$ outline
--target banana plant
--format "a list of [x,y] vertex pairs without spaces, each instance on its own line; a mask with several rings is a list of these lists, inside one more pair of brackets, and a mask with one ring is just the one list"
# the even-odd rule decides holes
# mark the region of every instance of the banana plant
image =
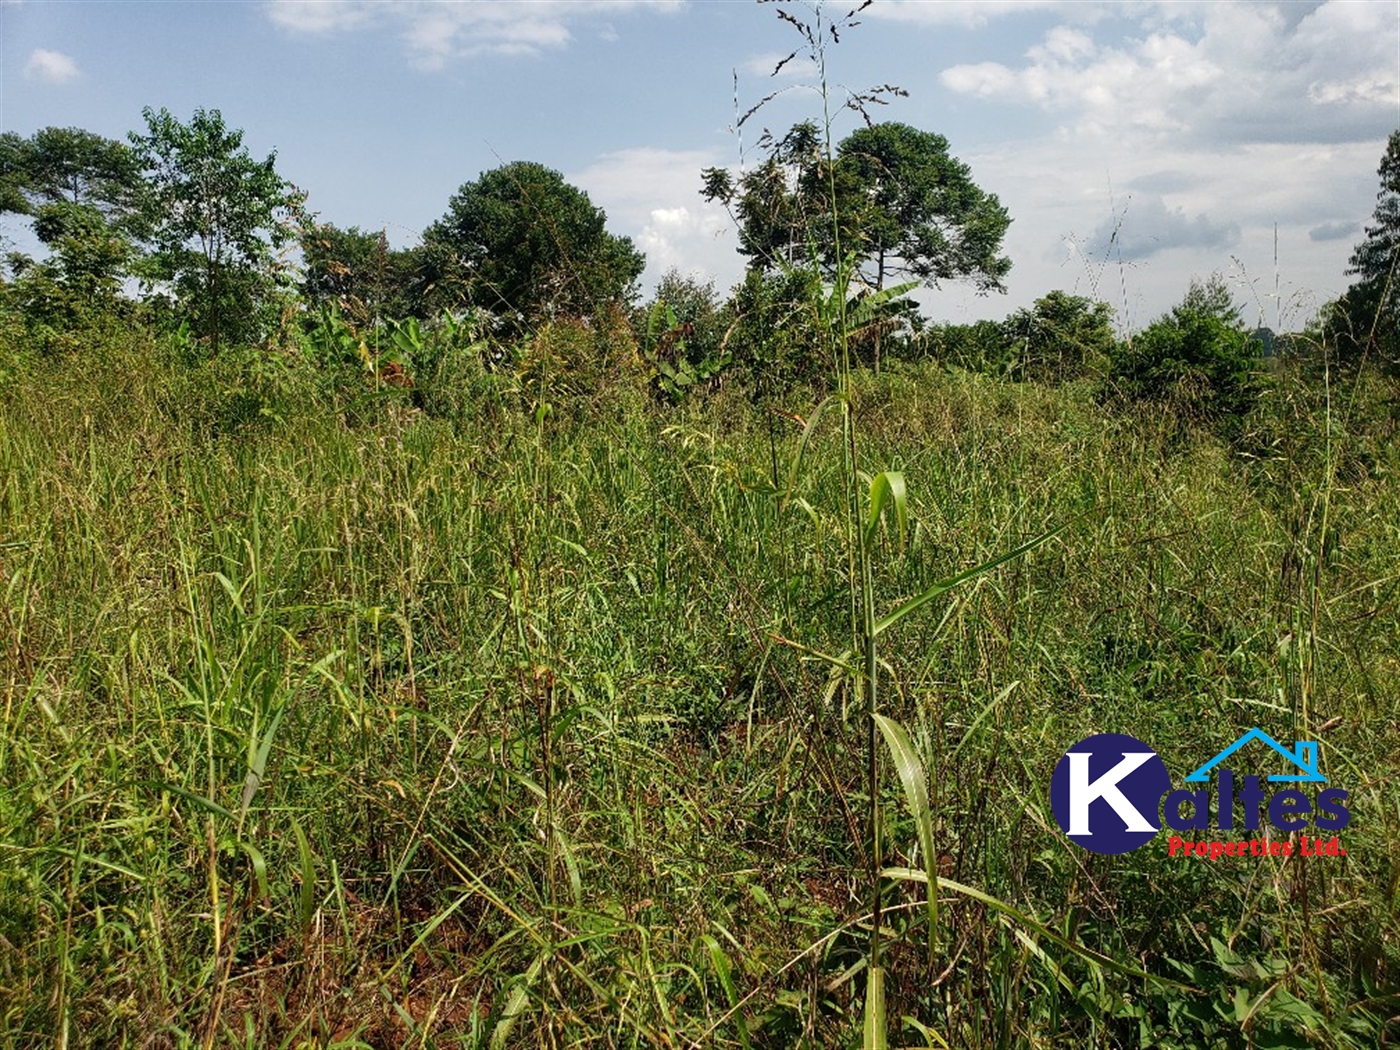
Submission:
[[727,352],[708,354],[697,363],[690,360],[686,338],[693,333],[690,325],[681,323],[670,304],[659,299],[650,310],[643,354],[653,371],[652,383],[672,401],[680,402],[697,386],[717,377],[732,363],[732,355]]

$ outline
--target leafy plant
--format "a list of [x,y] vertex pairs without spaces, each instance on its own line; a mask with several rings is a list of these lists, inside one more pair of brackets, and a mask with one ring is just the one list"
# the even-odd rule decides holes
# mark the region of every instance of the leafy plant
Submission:
[[649,312],[643,353],[652,369],[652,383],[671,401],[681,401],[697,388],[719,377],[733,360],[732,355],[723,349],[697,358],[690,351],[688,340],[695,336],[694,322],[680,322],[671,304],[659,297]]
[[1242,326],[1223,281],[1216,277],[1204,284],[1194,282],[1180,305],[1116,348],[1109,374],[1115,391],[1130,401],[1152,401],[1171,404],[1184,418],[1231,427],[1252,405],[1262,384],[1261,346]]
[[270,331],[287,275],[275,252],[293,239],[293,222],[300,218],[305,197],[275,171],[275,153],[258,162],[243,147],[243,131],[228,128],[220,111],[196,109],[187,125],[165,110],[144,109],[148,132],[130,137],[150,188],[143,201],[143,220],[153,247],[151,281],[170,281],[198,336],[207,340],[214,355],[225,342],[254,342]]

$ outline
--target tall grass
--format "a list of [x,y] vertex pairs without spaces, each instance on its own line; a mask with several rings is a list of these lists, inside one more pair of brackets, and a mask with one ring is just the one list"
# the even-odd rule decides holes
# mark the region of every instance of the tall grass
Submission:
[[[869,814],[884,845],[881,960],[891,1041],[903,1045],[1375,1045],[1396,1033],[1397,712],[1394,419],[1377,388],[1340,413],[1309,386],[1287,383],[1256,415],[1253,459],[1204,436],[1184,444],[1176,428],[1106,414],[1081,387],[1050,390],[925,369],[849,375],[847,402],[864,457],[908,478],[903,519],[861,508],[873,571],[854,581],[871,608],[888,611],[1062,521],[1056,542],[994,568],[879,633],[880,706],[898,776],[870,781],[868,704],[822,656],[851,648],[850,440],[834,422],[776,434],[782,463],[805,451],[786,501],[773,496],[768,416],[724,395],[661,415],[636,399],[589,422],[539,412],[534,398],[458,426],[388,407],[352,426],[311,406],[296,418],[212,439],[187,425],[179,369],[134,335],[73,364],[29,367],[5,390],[0,422],[0,1045],[839,1045],[860,1038],[870,960]],[[1233,867],[1181,862],[1150,849],[1110,861],[1069,845],[1048,815],[1046,783],[1064,745],[1096,731],[1133,731],[1183,770],[1254,724],[1282,739],[1317,734],[1334,776],[1355,787],[1345,861]],[[943,887],[934,967],[929,968],[928,868]],[[917,820],[904,801],[926,783],[929,801]]]

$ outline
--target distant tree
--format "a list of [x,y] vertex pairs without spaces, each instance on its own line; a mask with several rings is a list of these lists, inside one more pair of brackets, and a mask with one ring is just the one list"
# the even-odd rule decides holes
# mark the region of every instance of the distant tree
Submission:
[[413,289],[419,264],[418,252],[392,249],[384,233],[363,231],[356,227],[341,229],[328,222],[307,225],[301,236],[303,266],[302,293],[311,307],[333,302],[351,319],[362,322],[380,318],[401,319],[419,314]]
[[0,210],[33,215],[44,205],[65,204],[93,207],[111,222],[128,219],[138,210],[144,182],[138,157],[128,145],[78,128],[47,127],[25,139],[10,131],[0,136]]
[[1183,301],[1140,333],[1116,346],[1109,374],[1115,391],[1131,400],[1154,401],[1170,404],[1189,418],[1229,425],[1248,411],[1258,395],[1261,375],[1261,345],[1242,327],[1238,311],[1223,280],[1215,274],[1204,283],[1193,281]]
[[132,240],[141,230],[141,201],[146,188],[135,152],[127,145],[78,128],[48,127],[25,139],[14,133],[0,134],[0,210],[30,217],[36,237],[50,250],[49,258],[40,263],[19,254],[11,259],[11,268],[19,280],[12,298],[20,302],[26,313],[51,323],[70,323],[114,306],[122,281],[139,255]]
[[629,239],[607,233],[605,213],[591,203],[586,193],[566,182],[560,173],[534,162],[513,162],[462,186],[450,201],[447,213],[424,233],[425,290],[433,306],[465,302],[495,313],[515,328],[554,316],[589,316],[610,300],[632,300],[646,260]]
[[[743,175],[736,184],[728,168],[706,168],[702,173],[704,199],[725,204],[738,228],[739,252],[749,258],[748,268],[769,272],[809,261],[814,254],[828,261],[834,252],[829,187],[824,168],[820,133],[816,123],[804,120],[780,139],[763,141],[769,150],[764,161]],[[851,233],[850,214],[844,208],[840,214],[846,234]],[[853,200],[853,194],[843,194],[844,199]]]
[[1062,382],[1091,374],[1107,364],[1115,345],[1112,327],[1112,309],[1108,304],[1056,290],[1036,301],[1032,307],[1011,314],[1001,326],[1006,353],[1006,371],[1012,378],[1049,382]]
[[1348,272],[1358,278],[1342,297],[1327,310],[1323,328],[1343,360],[1358,361],[1370,353],[1394,363],[1400,360],[1400,237],[1400,130],[1391,133],[1378,172],[1381,184],[1372,224],[1366,227],[1365,238],[1352,253]]
[[946,281],[968,280],[980,292],[1005,291],[1003,280],[1011,268],[1011,259],[999,254],[1011,218],[996,196],[985,192],[972,181],[970,168],[950,155],[947,138],[899,123],[882,123],[858,129],[838,145],[838,186],[847,188],[857,220],[857,243],[850,246],[873,268],[867,279],[879,290],[892,277],[915,279],[933,288]]
[[[892,279],[914,279],[934,288],[947,281],[969,280],[979,292],[1002,291],[1011,260],[999,254],[1011,218],[996,196],[981,190],[972,180],[970,168],[950,155],[947,138],[898,123],[882,123],[859,129],[838,144],[833,168],[826,167],[817,126],[805,121],[774,143],[767,160],[735,181],[726,169],[705,169],[703,197],[726,204],[739,227],[739,251],[749,258],[751,267],[770,269],[795,262],[815,250],[830,273],[835,270],[838,235],[840,255],[855,254],[867,283],[879,291]],[[833,187],[837,224],[832,223]]]
[[[726,169],[710,168],[702,171],[704,199],[724,203],[739,229],[739,251],[749,258],[749,269],[770,272],[814,259],[830,281],[842,274],[879,293],[892,279],[913,280],[935,288],[948,281],[970,281],[979,292],[1002,291],[1012,262],[998,253],[1011,219],[995,195],[987,194],[973,182],[969,167],[951,156],[946,138],[899,123],[874,124],[856,131],[838,145],[834,159],[828,162],[818,126],[809,121],[794,126],[783,138],[771,142],[766,160],[736,180]],[[899,331],[912,311],[885,309],[891,323],[875,325],[870,331],[870,356],[878,372],[883,337]],[[843,268],[853,259],[856,272]]]
[[275,252],[294,237],[293,223],[303,215],[304,196],[275,171],[275,153],[258,162],[243,145],[243,131],[227,127],[219,110],[196,109],[188,125],[179,121],[164,108],[143,110],[148,134],[129,136],[151,186],[144,210],[155,263],[152,276],[172,283],[193,330],[217,353],[222,342],[255,340],[263,334],[279,279]]
[[924,334],[924,341],[930,353],[941,361],[971,371],[1000,376],[1005,375],[1010,361],[1010,353],[1005,329],[1002,323],[991,320],[980,320],[969,324],[944,323],[931,325]]

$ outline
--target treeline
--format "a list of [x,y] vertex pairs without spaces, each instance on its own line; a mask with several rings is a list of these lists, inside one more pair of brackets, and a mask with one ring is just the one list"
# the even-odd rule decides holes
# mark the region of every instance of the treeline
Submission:
[[701,172],[702,194],[729,209],[747,265],[744,279],[726,294],[673,270],[645,303],[637,286],[646,260],[630,239],[607,232],[605,213],[555,171],[531,161],[509,163],[463,185],[413,248],[393,248],[384,233],[320,222],[306,207],[306,194],[278,174],[275,154],[256,160],[217,110],[196,110],[189,122],[147,108],[144,129],[120,143],[73,127],[0,135],[0,211],[26,216],[48,257],[10,253],[0,290],[0,375],[25,357],[81,353],[104,326],[149,328],[192,367],[214,366],[241,393],[233,417],[277,414],[273,402],[300,378],[340,401],[383,395],[407,398],[428,411],[458,411],[481,376],[513,374],[543,400],[592,396],[621,379],[669,402],[729,383],[761,398],[835,374],[838,354],[878,369],[891,360],[928,358],[1022,382],[1097,381],[1106,397],[1170,403],[1195,420],[1228,426],[1247,412],[1267,380],[1267,359],[1280,356],[1345,366],[1400,361],[1394,270],[1400,238],[1400,130],[1390,136],[1373,224],[1351,258],[1351,289],[1321,310],[1305,333],[1284,337],[1248,329],[1219,276],[1191,284],[1180,304],[1139,332],[1118,339],[1109,305],[1056,290],[998,323],[931,324],[907,295],[917,287],[964,281],[983,292],[1002,291],[1011,263],[1001,248],[1011,218],[997,198],[978,187],[943,137],[898,123],[871,124],[828,149],[810,121],[764,143],[767,159],[736,180],[725,168]]

